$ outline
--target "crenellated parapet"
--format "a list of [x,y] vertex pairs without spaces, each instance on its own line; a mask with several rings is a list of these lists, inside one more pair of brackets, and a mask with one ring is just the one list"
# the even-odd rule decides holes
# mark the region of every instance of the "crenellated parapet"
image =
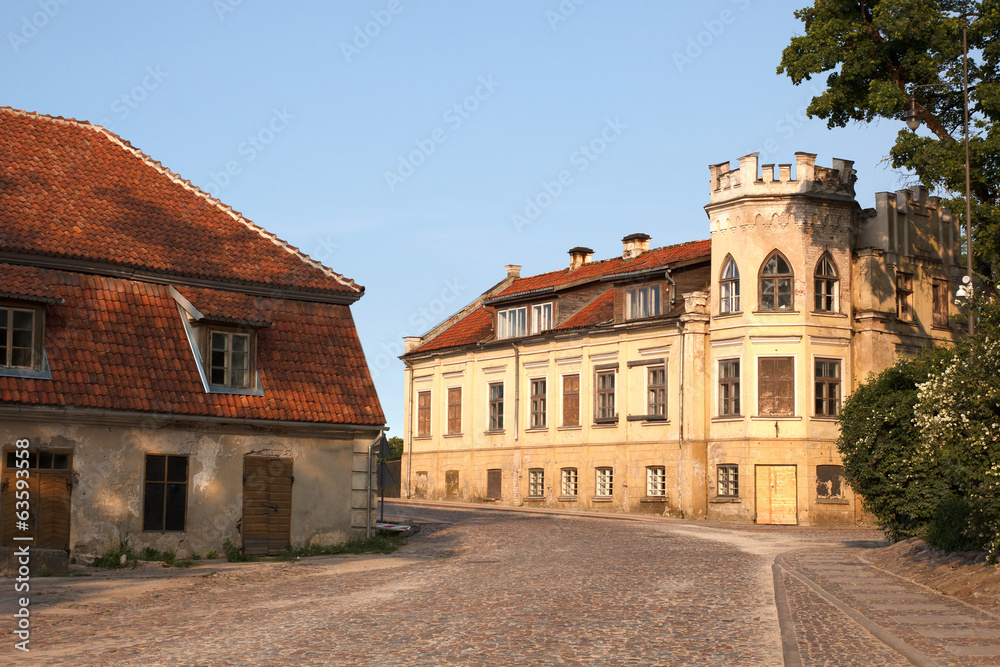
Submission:
[[880,192],[875,194],[876,202],[874,210],[870,210],[859,221],[856,236],[856,247],[864,249],[872,249],[892,253],[902,257],[911,257],[940,261],[947,265],[960,263],[960,233],[957,220],[943,205],[939,197],[930,196],[926,187],[918,185],[909,189],[892,192]]
[[853,161],[834,158],[832,168],[815,165],[816,154],[796,152],[795,179],[791,175],[791,164],[779,164],[776,179],[774,164],[760,165],[762,175],[758,176],[758,153],[753,153],[739,158],[739,166],[734,169],[729,161],[710,166],[711,178],[710,206],[748,196],[785,196],[793,194],[808,194],[814,196],[854,200],[856,173],[853,167]]

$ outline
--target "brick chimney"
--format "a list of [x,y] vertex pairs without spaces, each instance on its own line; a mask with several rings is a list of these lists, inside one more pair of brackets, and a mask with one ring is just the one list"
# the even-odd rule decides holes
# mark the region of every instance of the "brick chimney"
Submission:
[[520,271],[522,267],[521,265],[505,265],[506,272],[508,278],[515,278],[515,279],[520,277]]
[[577,246],[568,251],[571,257],[570,270],[574,270],[585,264],[591,263],[594,252],[593,249],[585,247]]
[[623,250],[622,259],[629,260],[634,258],[649,250],[651,236],[641,233],[635,233],[627,236],[622,239],[623,243]]

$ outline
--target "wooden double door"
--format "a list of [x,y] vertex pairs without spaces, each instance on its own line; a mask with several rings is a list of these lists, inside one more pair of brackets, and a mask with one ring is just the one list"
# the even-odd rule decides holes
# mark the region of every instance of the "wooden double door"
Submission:
[[243,491],[243,511],[242,532],[244,553],[251,555],[278,555],[290,549],[290,537],[293,477],[292,472],[292,459],[275,457],[247,456],[244,460]]
[[[28,468],[17,468],[18,459],[14,450],[3,451],[2,473],[0,481],[0,545],[7,547],[22,546],[24,541],[15,541],[13,537],[33,537],[29,544],[34,548],[59,549],[69,551],[71,514],[72,472],[72,456],[70,452],[28,451]],[[17,470],[27,470],[27,489],[18,489]],[[22,525],[17,513],[27,511],[27,520]],[[26,504],[18,505],[19,501]]]
[[755,469],[756,477],[756,524],[797,525],[797,486],[796,465],[757,465]]

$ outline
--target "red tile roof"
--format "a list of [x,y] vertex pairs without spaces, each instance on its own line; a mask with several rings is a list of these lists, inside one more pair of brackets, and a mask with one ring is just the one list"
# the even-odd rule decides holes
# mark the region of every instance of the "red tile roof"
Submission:
[[[252,299],[255,316],[264,314],[274,327],[257,330],[257,365],[265,396],[205,393],[176,303],[167,285],[0,263],[0,285],[34,284],[61,296],[65,303],[46,305],[45,344],[52,380],[0,376],[0,402],[44,406],[122,410],[198,416],[366,425],[381,425],[385,421],[348,306],[266,297]],[[210,312],[228,312],[240,300],[230,292],[182,287],[198,307]]]
[[0,107],[0,251],[112,264],[165,275],[201,278],[230,283],[359,296],[364,289],[302,253],[162,166],[113,133],[97,125]]
[[274,300],[233,292],[221,292],[216,290],[186,286],[176,286],[175,289],[195,307],[207,320],[219,322],[228,322],[266,327],[271,325],[271,305]]
[[[618,276],[668,266],[689,260],[710,258],[711,252],[711,240],[700,240],[650,250],[633,259],[625,260],[618,258],[588,263],[573,270],[566,269],[517,279],[508,287],[486,300],[523,295],[525,299],[538,290],[570,288],[579,283],[591,283],[607,276]],[[420,353],[488,341],[494,337],[492,312],[485,307],[479,307],[445,329],[439,334],[408,354]],[[591,327],[613,319],[613,289],[609,289],[558,326],[555,330],[565,330]]]

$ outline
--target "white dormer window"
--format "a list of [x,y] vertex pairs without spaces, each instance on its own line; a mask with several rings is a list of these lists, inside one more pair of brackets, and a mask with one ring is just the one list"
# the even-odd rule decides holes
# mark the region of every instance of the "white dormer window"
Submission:
[[532,315],[531,334],[537,334],[552,328],[552,302],[543,304],[532,306]]
[[520,307],[497,311],[497,337],[501,339],[525,336],[527,332],[527,311],[526,307]]
[[210,354],[210,384],[218,386],[243,389],[251,388],[251,334],[212,330],[210,334],[211,347]]
[[630,289],[626,291],[626,319],[630,320],[658,316],[660,313],[660,290],[658,286],[648,286],[639,288]]

